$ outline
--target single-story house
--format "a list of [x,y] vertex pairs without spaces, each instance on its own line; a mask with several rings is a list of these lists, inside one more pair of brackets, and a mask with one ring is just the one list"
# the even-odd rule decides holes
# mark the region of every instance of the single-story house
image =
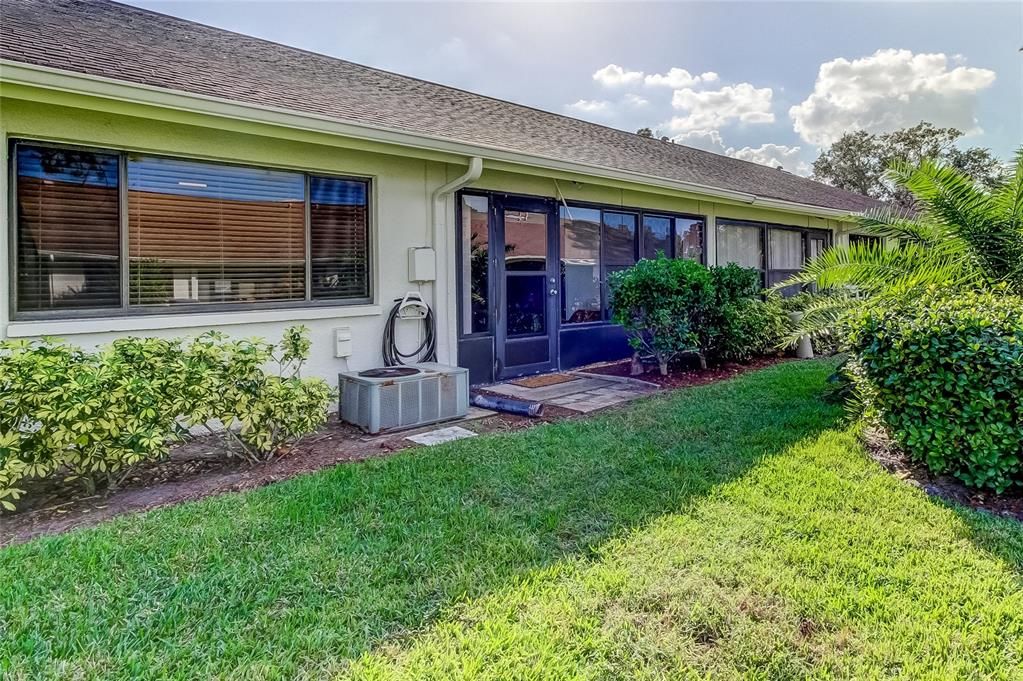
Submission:
[[[474,384],[627,356],[624,333],[608,321],[606,275],[656,253],[714,264],[732,262],[760,269],[767,285],[779,281],[830,244],[849,241],[847,214],[874,206],[873,200],[776,169],[654,139],[104,0],[3,0],[0,19],[0,132],[4,165],[1,255],[11,274],[0,279],[0,334],[11,339],[55,335],[89,347],[126,335],[189,335],[215,328],[234,335],[278,338],[285,325],[308,325],[313,343],[308,372],[333,380],[339,371],[379,366],[385,318],[395,299],[416,291],[435,311],[438,361],[469,367]],[[401,322],[399,343],[414,346],[422,325]]]

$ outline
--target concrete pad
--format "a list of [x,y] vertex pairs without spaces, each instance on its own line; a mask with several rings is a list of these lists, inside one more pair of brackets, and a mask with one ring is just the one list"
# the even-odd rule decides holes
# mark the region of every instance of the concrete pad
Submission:
[[476,432],[457,426],[453,426],[406,437],[405,439],[427,446],[433,446],[460,439],[477,436]]
[[542,388],[526,388],[507,383],[487,387],[487,391],[533,401],[544,401],[573,394],[610,386],[613,382],[595,378],[579,378],[579,379]]

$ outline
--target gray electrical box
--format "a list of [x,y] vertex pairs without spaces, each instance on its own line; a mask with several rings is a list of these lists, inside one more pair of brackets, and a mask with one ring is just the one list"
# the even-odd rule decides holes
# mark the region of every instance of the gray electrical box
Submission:
[[353,424],[370,433],[414,427],[465,416],[468,411],[469,387],[467,369],[434,363],[422,363],[414,365],[389,367],[358,372],[339,373],[340,411],[342,420]]

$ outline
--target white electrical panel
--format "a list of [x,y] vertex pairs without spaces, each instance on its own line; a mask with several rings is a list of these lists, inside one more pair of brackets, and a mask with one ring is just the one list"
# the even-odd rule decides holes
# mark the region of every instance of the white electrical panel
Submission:
[[434,281],[436,278],[436,260],[434,248],[424,247],[411,247],[409,250],[409,282],[417,282]]
[[339,327],[334,330],[335,338],[335,357],[340,358],[349,358],[352,354],[352,336],[350,327]]

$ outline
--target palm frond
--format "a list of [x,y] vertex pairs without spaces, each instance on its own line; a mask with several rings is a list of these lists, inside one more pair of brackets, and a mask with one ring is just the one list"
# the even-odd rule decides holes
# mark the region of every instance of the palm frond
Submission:
[[912,192],[920,205],[922,219],[942,226],[948,233],[948,238],[956,237],[969,245],[969,251],[976,267],[987,275],[992,282],[1002,281],[1012,274],[1017,260],[1016,250],[1018,238],[999,217],[993,195],[968,176],[952,167],[925,160],[918,167],[903,163],[894,164],[889,173],[892,179]]
[[868,210],[852,217],[860,229],[871,235],[889,239],[897,240],[902,243],[915,243],[929,245],[942,241],[948,234],[940,225],[924,221],[902,209],[887,206]]
[[806,265],[803,271],[776,285],[775,290],[795,285],[813,285],[823,291],[852,288],[868,296],[893,288],[906,290],[934,285],[959,285],[972,279],[966,256],[952,243],[925,246],[917,243],[906,243],[897,248],[887,248],[873,244],[857,244],[830,248]]
[[852,289],[841,289],[830,292],[826,295],[815,296],[804,308],[802,317],[782,343],[782,347],[790,347],[798,342],[800,337],[807,335],[815,340],[828,338],[833,336],[843,317],[867,300]]

